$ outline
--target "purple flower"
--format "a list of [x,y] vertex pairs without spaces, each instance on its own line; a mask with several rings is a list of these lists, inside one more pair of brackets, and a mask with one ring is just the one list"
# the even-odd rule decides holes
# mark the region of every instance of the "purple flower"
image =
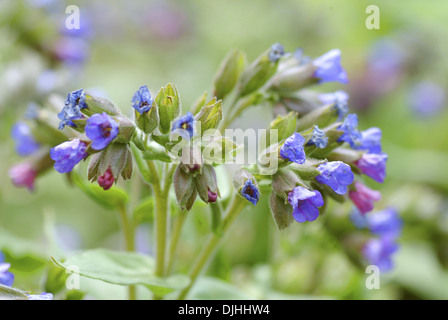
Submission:
[[146,85],[140,87],[138,91],[135,92],[132,98],[132,107],[136,110],[141,114],[148,112],[151,108],[153,103],[153,99]]
[[12,182],[15,186],[20,187],[27,187],[30,191],[34,190],[34,185],[35,179],[37,175],[37,172],[31,164],[27,162],[23,162],[15,165],[9,169],[9,175]]
[[81,38],[70,36],[63,36],[56,42],[53,51],[55,57],[59,60],[68,64],[80,64],[87,60],[89,54],[90,48],[89,43],[85,40]]
[[348,104],[349,95],[344,91],[340,90],[333,93],[328,93],[320,94],[318,99],[326,105],[334,103],[334,107],[336,110],[338,114],[338,121],[342,120],[347,114],[349,110],[347,102]]
[[183,116],[181,116],[174,121],[172,127],[172,131],[180,130],[182,133],[185,132],[187,133],[189,138],[191,138],[195,133],[195,124],[194,126],[195,120],[193,115],[191,112],[187,112],[187,114]]
[[354,175],[351,170],[350,166],[340,161],[333,161],[331,162],[327,162],[319,165],[317,169],[322,173],[314,178],[320,183],[328,185],[332,190],[338,194],[342,195],[347,192],[347,186],[351,184],[354,179]]
[[15,148],[17,153],[21,156],[26,156],[31,154],[35,152],[39,149],[40,145],[35,140],[32,134],[29,126],[23,122],[17,122],[12,128],[11,133],[12,137],[15,141]]
[[280,43],[276,43],[272,45],[270,51],[268,55],[268,57],[270,61],[275,63],[276,62],[285,54],[284,48]]
[[67,125],[74,127],[76,125],[71,121],[77,119],[82,119],[83,117],[81,110],[87,108],[87,105],[85,101],[86,95],[83,89],[79,89],[68,94],[65,104],[62,110],[58,115],[58,117],[61,121],[59,127],[60,131]]
[[339,142],[347,142],[352,148],[356,148],[361,142],[361,140],[362,136],[357,127],[358,125],[358,119],[356,114],[348,114],[344,120],[344,122],[337,129],[343,131],[343,133],[338,139]]
[[11,287],[14,281],[14,275],[10,272],[7,270],[10,268],[10,264],[4,262],[4,256],[2,252],[0,252],[0,284],[6,286]]
[[240,192],[240,194],[254,205],[256,205],[259,199],[260,193],[258,188],[253,182],[251,179],[247,179],[244,184]]
[[418,83],[413,86],[408,98],[411,109],[415,113],[420,116],[428,117],[436,115],[441,112],[446,105],[447,100],[446,99],[447,97],[444,88],[436,83],[428,81],[423,81]]
[[348,79],[347,75],[345,71],[342,67],[340,63],[341,57],[341,53],[339,49],[333,49],[313,61],[314,66],[318,68],[317,69],[314,74],[314,77],[319,79],[319,83],[336,81],[344,84],[348,84]]
[[398,213],[394,208],[387,208],[387,209],[366,215],[367,220],[367,224],[371,232],[380,236],[386,236],[392,238],[396,238],[400,235],[403,223],[403,222]]
[[354,182],[355,190],[349,190],[349,197],[360,211],[363,215],[364,214],[372,210],[373,210],[374,206],[373,202],[381,200],[381,195],[379,191],[373,190],[358,182]]
[[388,159],[388,155],[384,153],[375,154],[369,153],[364,153],[360,159],[355,162],[355,165],[360,169],[362,173],[368,176],[378,182],[383,183],[386,176],[386,162]]
[[379,239],[372,239],[368,240],[363,248],[363,254],[367,261],[368,260],[370,264],[376,265],[382,272],[390,271],[393,267],[393,262],[390,256],[398,250],[398,246],[395,242],[393,238],[387,237],[382,237]]
[[320,192],[316,190],[309,190],[300,186],[296,186],[288,195],[288,201],[291,205],[293,209],[292,214],[295,220],[301,223],[308,221],[312,221],[316,220],[319,214],[318,207],[324,206],[324,202]]
[[362,214],[357,207],[353,207],[352,210],[352,212],[350,214],[350,219],[354,226],[355,226],[360,229],[362,229],[368,227],[368,223],[366,215]]
[[307,141],[307,145],[315,145],[319,148],[322,149],[326,147],[328,142],[328,137],[326,136],[324,131],[320,130],[318,126],[316,125],[313,130],[312,135],[312,136],[308,142]]
[[44,292],[38,295],[32,294],[27,294],[28,300],[52,300],[53,298],[53,294]]
[[295,162],[299,164],[303,164],[306,159],[306,155],[304,151],[303,145],[305,140],[299,133],[295,133],[288,138],[287,138],[283,144],[280,149],[280,155],[281,157],[290,161]]
[[382,133],[380,129],[375,127],[373,127],[368,129],[361,132],[361,140],[360,140],[358,145],[352,146],[353,149],[360,150],[364,150],[369,152],[370,153],[381,153],[382,148],[381,147],[381,143]]
[[92,140],[91,147],[96,150],[101,150],[105,148],[112,140],[116,138],[119,132],[119,127],[117,122],[110,116],[104,112],[101,114],[95,114],[91,116],[88,120],[85,128],[85,132],[88,138]]
[[50,156],[55,162],[54,167],[58,172],[63,173],[68,173],[73,169],[75,165],[88,156],[88,154],[86,151],[87,147],[87,143],[78,139],[73,139],[75,140],[67,141],[55,147],[50,150]]
[[115,176],[114,178],[110,165],[109,167],[103,175],[98,178],[98,182],[99,186],[103,188],[105,191],[110,189],[115,181]]

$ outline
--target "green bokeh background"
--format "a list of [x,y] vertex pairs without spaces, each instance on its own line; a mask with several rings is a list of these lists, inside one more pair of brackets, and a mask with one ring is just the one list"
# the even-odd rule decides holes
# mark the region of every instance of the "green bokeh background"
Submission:
[[[396,207],[405,221],[399,252],[395,256],[396,267],[392,273],[381,275],[381,290],[366,290],[366,273],[351,264],[341,249],[341,237],[329,234],[320,220],[310,224],[293,224],[286,232],[278,232],[268,210],[267,191],[257,207],[245,210],[207,271],[207,275],[219,278],[232,287],[217,293],[217,298],[245,297],[271,299],[308,298],[367,299],[448,299],[448,213],[446,197],[448,190],[448,141],[448,116],[445,108],[436,117],[420,118],[410,110],[407,98],[414,82],[424,79],[434,81],[446,89],[448,72],[446,15],[448,4],[443,0],[373,1],[380,9],[380,30],[368,30],[365,25],[367,7],[372,1],[328,0],[242,1],[233,0],[219,1],[135,1],[71,1],[80,7],[81,18],[90,18],[94,32],[89,59],[57,91],[62,94],[80,88],[100,90],[120,107],[125,114],[129,114],[131,94],[142,84],[147,84],[153,94],[170,81],[179,89],[184,111],[205,91],[211,92],[212,80],[221,60],[233,48],[242,49],[251,61],[275,42],[281,42],[289,52],[301,46],[307,55],[316,57],[335,47],[342,51],[342,63],[350,79],[357,79],[375,42],[385,38],[398,42],[407,35],[415,38],[415,50],[422,53],[415,68],[390,92],[374,100],[368,109],[360,110],[349,103],[351,110],[358,113],[362,130],[375,125],[383,130],[383,150],[389,154],[388,177],[383,185],[372,182],[369,186],[382,191],[383,198],[375,208]],[[0,174],[3,178],[0,188],[0,249],[4,250],[15,274],[17,288],[41,291],[50,256],[65,254],[53,248],[48,238],[54,226],[70,226],[78,235],[78,249],[102,248],[122,249],[118,215],[100,207],[54,170],[38,179],[34,193],[14,187],[8,177],[8,167],[21,160],[15,153],[10,134],[11,127],[24,112],[29,102],[43,99],[34,89],[38,74],[50,66],[47,59],[29,43],[50,41],[57,36],[57,27],[65,23],[65,4],[39,8],[31,6],[31,2],[7,0],[0,7],[0,82],[3,86],[0,99]],[[208,212],[198,203],[182,235],[177,270],[185,272],[209,230]],[[265,128],[273,116],[271,110],[258,106],[248,110],[234,126]],[[87,281],[81,285],[96,299],[124,298],[126,291],[93,281]],[[180,23],[173,36],[164,36],[157,28],[173,11],[177,14],[170,25]],[[347,221],[351,205],[332,205],[328,213]],[[345,86],[331,83],[313,88],[321,92],[353,89],[356,81]],[[148,250],[153,237],[142,229],[141,250]],[[197,298],[207,298],[207,292],[198,288]],[[224,178],[220,182],[221,188],[227,189]]]

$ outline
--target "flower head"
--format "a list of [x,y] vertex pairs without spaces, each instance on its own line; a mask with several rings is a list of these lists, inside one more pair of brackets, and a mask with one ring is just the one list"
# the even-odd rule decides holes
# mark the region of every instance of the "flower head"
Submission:
[[367,220],[367,224],[371,232],[380,236],[385,236],[393,238],[396,238],[400,235],[403,224],[403,222],[398,213],[394,208],[387,208],[387,209],[366,215]]
[[67,141],[55,147],[50,150],[50,156],[55,162],[54,167],[58,172],[63,173],[67,173],[71,171],[77,163],[78,163],[89,155],[86,152],[87,147],[87,143],[78,139],[73,139],[75,140]]
[[108,190],[112,187],[114,182],[115,182],[115,176],[114,178],[110,165],[109,167],[106,171],[102,176],[98,177],[98,182],[99,186],[103,188],[104,190]]
[[354,183],[356,190],[349,190],[349,197],[360,211],[363,215],[364,214],[372,210],[373,210],[374,206],[373,202],[381,200],[381,195],[379,191],[373,190],[358,182]]
[[328,137],[326,136],[324,131],[320,130],[318,126],[316,125],[313,130],[312,135],[310,139],[307,143],[307,145],[315,145],[319,148],[322,149],[326,147],[328,142]]
[[370,264],[376,265],[382,272],[390,271],[393,267],[393,262],[390,256],[398,250],[398,246],[395,242],[393,238],[387,237],[382,237],[378,239],[371,239],[367,242],[363,248],[363,253],[364,257],[368,260]]
[[293,209],[292,214],[295,220],[301,223],[308,221],[312,221],[316,220],[319,214],[318,207],[324,206],[324,202],[320,192],[316,190],[309,190],[300,186],[296,186],[288,195],[288,201],[291,205]]
[[355,162],[355,165],[360,169],[362,173],[368,176],[378,182],[383,183],[386,176],[386,162],[388,158],[388,155],[384,153],[375,154],[369,153],[364,153],[360,159]]
[[303,145],[305,140],[299,133],[295,133],[288,138],[287,138],[283,144],[280,149],[280,155],[281,157],[290,161],[295,162],[299,164],[303,164],[306,160],[306,156]]
[[14,281],[14,275],[10,272],[7,270],[10,268],[10,264],[4,262],[4,256],[2,252],[0,252],[0,284],[6,286],[11,287]]
[[139,90],[135,92],[132,98],[132,107],[136,110],[141,114],[148,112],[151,108],[154,101],[148,88],[146,85],[139,87]]
[[337,49],[333,49],[313,61],[314,66],[318,68],[317,69],[314,74],[314,77],[319,79],[319,83],[336,81],[344,84],[348,84],[348,79],[347,75],[345,71],[342,67],[340,63],[341,57],[341,52]]
[[358,119],[356,114],[348,114],[341,125],[337,129],[343,131],[343,133],[338,139],[339,142],[347,142],[353,148],[355,148],[360,144],[362,136],[357,127],[358,127]]
[[358,145],[352,146],[353,149],[360,150],[364,150],[370,153],[381,153],[382,148],[381,147],[381,142],[382,134],[381,129],[374,127],[368,129],[361,132],[361,138]]
[[187,114],[176,119],[173,123],[172,127],[172,131],[179,130],[181,130],[181,132],[186,132],[190,138],[195,134],[195,120],[193,115],[191,112],[187,112]]
[[83,117],[81,110],[87,108],[87,105],[85,101],[86,95],[83,89],[79,89],[68,94],[65,104],[62,110],[58,115],[58,117],[61,121],[59,125],[59,129],[61,130],[67,125],[71,126],[75,126],[72,120],[78,119],[82,119]]
[[347,186],[351,184],[354,179],[354,175],[351,170],[350,166],[340,161],[334,161],[330,162],[327,162],[319,165],[317,169],[322,173],[314,178],[320,183],[326,184],[338,194],[342,195],[347,192]]
[[11,134],[12,137],[15,141],[15,148],[17,153],[21,156],[26,156],[31,154],[35,152],[39,149],[40,145],[35,140],[32,134],[29,126],[23,122],[18,122],[12,127]]
[[276,43],[272,45],[270,51],[268,55],[270,61],[275,63],[276,62],[285,54],[284,47],[280,43]]
[[15,186],[20,187],[27,187],[30,191],[34,190],[34,185],[35,179],[37,175],[37,172],[31,164],[27,162],[22,162],[24,163],[17,164],[13,166],[9,169],[9,175],[12,182]]
[[119,131],[119,127],[117,122],[110,116],[104,112],[101,114],[95,114],[90,117],[87,121],[85,129],[86,134],[88,138],[92,140],[91,147],[96,150],[102,150],[118,135]]
[[247,179],[244,184],[240,192],[240,194],[254,205],[256,205],[259,199],[260,193],[258,188],[259,187],[255,185],[251,179]]

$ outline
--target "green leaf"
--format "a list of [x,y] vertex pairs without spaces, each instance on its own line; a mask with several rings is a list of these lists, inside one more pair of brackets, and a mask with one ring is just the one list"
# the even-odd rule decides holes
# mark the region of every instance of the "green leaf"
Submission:
[[256,298],[243,291],[239,288],[231,284],[215,278],[207,277],[200,278],[192,289],[187,299],[200,300],[253,300]]
[[145,222],[149,222],[153,221],[154,201],[155,200],[151,197],[150,197],[139,204],[135,209],[133,213],[135,220],[139,223]]
[[28,298],[25,292],[17,289],[0,284],[0,300],[27,300]]
[[104,207],[108,209],[115,209],[123,206],[128,202],[129,198],[125,191],[115,186],[110,189],[106,191],[102,189],[99,185],[95,184],[85,183],[79,175],[72,171],[71,175],[74,183],[88,196],[93,200]]
[[52,261],[60,267],[73,272],[75,266],[78,274],[82,276],[118,285],[143,285],[152,291],[155,295],[162,296],[174,291],[182,289],[189,284],[189,280],[187,276],[183,275],[175,275],[165,278],[159,278],[154,275],[154,261],[151,257],[141,254],[133,252],[118,252],[105,249],[94,249],[74,256],[63,262],[51,257]]

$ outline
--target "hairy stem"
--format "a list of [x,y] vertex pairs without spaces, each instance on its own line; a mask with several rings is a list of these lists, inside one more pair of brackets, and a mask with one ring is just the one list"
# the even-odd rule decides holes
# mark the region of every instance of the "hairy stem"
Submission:
[[[189,274],[190,279],[191,281],[188,287],[182,290],[178,298],[180,300],[185,299],[193,285],[196,283],[197,278],[204,268],[207,263],[210,259],[215,251],[222,237],[216,234],[212,234],[203,249],[199,255]],[[232,201],[229,205],[226,211],[226,215],[222,222],[222,234],[224,234],[229,228],[246,204],[246,201],[240,197],[235,194]]]
[[[135,250],[135,231],[133,223],[130,222],[126,208],[124,206],[120,206],[118,210],[120,215],[125,241],[126,251],[130,252],[134,252]],[[135,300],[136,298],[136,288],[134,285],[130,285],[132,286],[129,286],[129,300]]]
[[167,266],[167,273],[169,274],[172,270],[179,240],[182,229],[187,215],[187,213],[182,211],[178,216],[175,223],[174,227],[170,244],[169,252],[169,256]]

